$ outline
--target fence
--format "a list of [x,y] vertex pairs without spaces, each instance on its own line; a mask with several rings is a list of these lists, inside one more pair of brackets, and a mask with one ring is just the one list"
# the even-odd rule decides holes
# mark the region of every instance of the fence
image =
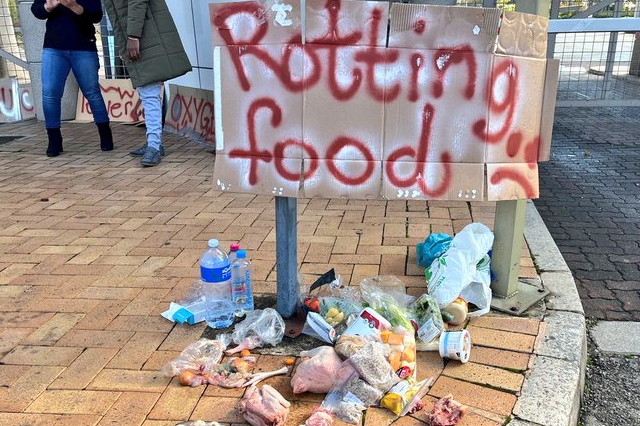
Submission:
[[26,58],[25,53],[21,28],[18,15],[17,4],[17,0],[0,0],[0,78],[9,77],[16,77],[21,84],[28,84],[30,81],[28,70],[19,64],[25,65]]

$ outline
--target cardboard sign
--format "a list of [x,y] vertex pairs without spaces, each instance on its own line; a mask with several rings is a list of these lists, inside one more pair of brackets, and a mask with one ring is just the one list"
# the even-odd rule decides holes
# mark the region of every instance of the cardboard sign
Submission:
[[538,160],[548,155],[553,114],[553,90],[557,81],[557,62],[545,60],[547,20],[541,17],[494,9],[417,5],[397,3],[330,0],[307,0],[306,4],[306,28],[300,23],[301,9],[300,0],[278,1],[210,4],[214,51],[217,156],[214,171],[214,182],[218,190],[285,196],[374,199],[437,199],[475,201],[533,198],[538,197]]
[[[144,113],[141,101],[136,90],[132,86],[130,79],[100,79],[99,83],[110,121],[130,123],[136,123],[144,120]],[[76,121],[90,122],[94,120],[90,106],[80,89],[78,95],[76,114]]]
[[21,113],[22,120],[36,117],[36,109],[34,104],[31,85],[19,86],[19,93]]
[[215,129],[213,96],[213,92],[208,90],[198,89],[170,84],[169,86],[170,98],[168,107],[165,116],[165,130],[187,137],[199,142],[215,145]]
[[12,122],[21,120],[21,108],[18,81],[12,77],[10,78],[6,78],[0,79],[0,122]]

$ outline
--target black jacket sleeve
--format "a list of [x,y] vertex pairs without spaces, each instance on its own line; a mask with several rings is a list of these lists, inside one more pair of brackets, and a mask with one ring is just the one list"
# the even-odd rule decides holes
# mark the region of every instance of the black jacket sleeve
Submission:
[[49,17],[49,13],[45,10],[45,0],[34,0],[34,1],[31,7],[31,10],[34,16],[38,19],[44,20],[48,18]]
[[92,23],[99,23],[103,16],[102,6],[100,0],[86,0],[84,1],[79,1],[77,2],[83,6],[84,12],[79,17]]

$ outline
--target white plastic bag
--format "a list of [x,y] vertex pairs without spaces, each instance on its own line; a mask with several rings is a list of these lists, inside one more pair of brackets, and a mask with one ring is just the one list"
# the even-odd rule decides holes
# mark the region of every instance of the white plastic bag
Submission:
[[494,236],[490,229],[481,223],[473,223],[466,226],[460,233],[456,234],[449,248],[443,255],[432,262],[425,272],[427,279],[428,291],[438,302],[440,308],[445,308],[458,297],[462,297],[468,302],[477,306],[479,310],[471,314],[477,316],[487,312],[490,308],[491,295],[490,284],[490,267],[487,253],[492,248]]

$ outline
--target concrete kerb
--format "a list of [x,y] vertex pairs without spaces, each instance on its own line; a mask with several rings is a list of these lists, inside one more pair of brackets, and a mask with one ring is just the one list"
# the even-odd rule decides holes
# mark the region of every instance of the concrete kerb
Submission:
[[542,324],[542,332],[536,343],[535,356],[532,367],[524,381],[521,394],[514,409],[514,420],[508,424],[515,426],[575,426],[578,422],[580,406],[585,377],[587,354],[586,328],[584,312],[572,274],[533,203],[528,202],[524,235],[541,278],[542,285],[552,293],[545,299],[546,310]]

